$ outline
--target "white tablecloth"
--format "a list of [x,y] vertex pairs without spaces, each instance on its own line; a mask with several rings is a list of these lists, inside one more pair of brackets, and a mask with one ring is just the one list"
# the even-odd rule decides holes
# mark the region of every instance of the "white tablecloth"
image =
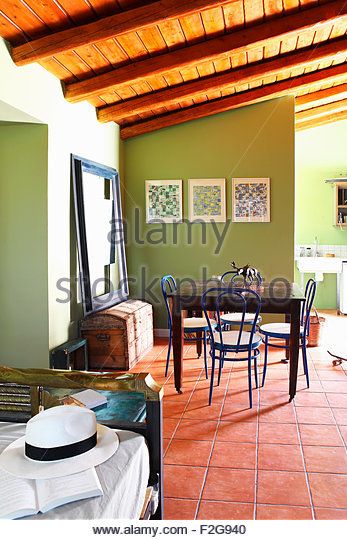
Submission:
[[[149,458],[147,446],[144,437],[130,431],[116,430],[120,443],[116,453],[107,462],[95,467],[104,492],[103,496],[67,504],[43,514],[40,513],[27,519],[68,519],[139,519],[143,505],[149,476]],[[0,422],[0,452],[14,440],[24,435],[25,431],[25,425],[5,422]]]

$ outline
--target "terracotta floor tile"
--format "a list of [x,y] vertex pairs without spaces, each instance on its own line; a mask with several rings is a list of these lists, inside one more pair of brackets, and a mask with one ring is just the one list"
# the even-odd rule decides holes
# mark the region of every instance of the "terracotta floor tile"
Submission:
[[326,397],[324,393],[318,393],[310,392],[312,393],[302,391],[295,396],[294,401],[296,407],[306,406],[319,407],[328,407],[328,402]]
[[171,498],[165,498],[164,503],[164,520],[194,520],[195,518],[196,511],[198,500],[181,499]]
[[[235,385],[230,387],[230,383],[225,397],[226,403],[243,404],[249,405],[249,398],[248,387],[245,389],[239,388]],[[254,389],[252,392],[252,397],[253,403],[255,406],[258,402],[258,390]]]
[[210,420],[218,420],[221,412],[222,403],[217,401],[212,403],[209,407],[207,400],[204,405],[196,404],[189,404],[184,414],[184,419],[195,419],[206,420],[207,418]]
[[265,505],[257,505],[256,519],[261,520],[308,520],[312,519],[312,513],[311,508],[307,507],[291,506]]
[[315,381],[316,380],[310,381],[310,386],[311,387],[307,388],[306,380],[302,378],[302,379],[298,380],[297,389],[297,393],[305,392],[312,392],[316,393],[320,392],[324,392],[324,390],[322,384],[319,380]]
[[201,501],[197,519],[202,520],[249,520],[253,519],[254,508],[254,504],[225,502],[220,501],[216,502],[212,501]]
[[297,407],[296,412],[299,425],[300,424],[336,424],[332,413],[330,409],[321,407],[318,408],[314,407]]
[[165,438],[163,438],[163,452],[165,456],[165,453],[170,443],[171,439]]
[[296,423],[296,419],[293,405],[290,403],[283,405],[275,405],[273,406],[269,405],[265,405],[261,406],[259,413],[259,422],[262,423],[264,422],[269,423],[278,423],[285,424],[289,423],[294,424]]
[[258,455],[258,470],[285,471],[304,471],[304,465],[302,457],[301,450],[299,445],[264,444],[259,444]]
[[320,380],[325,381],[342,381],[347,382],[346,379],[347,378],[345,373],[344,372],[341,368],[333,368],[330,370],[318,370],[318,375]]
[[174,438],[171,443],[169,448],[166,453],[164,463],[166,464],[199,466],[206,467],[210,456],[212,445],[212,441],[202,441],[180,440]]
[[309,493],[304,472],[299,472],[258,471],[258,487],[257,500],[259,504],[272,504],[279,505],[302,506],[310,507],[310,502]]
[[322,381],[321,383],[324,391],[330,393],[347,393],[347,382],[341,381]]
[[260,403],[262,406],[265,405],[283,405],[288,403],[289,399],[289,397],[288,392],[278,391],[273,391],[262,388],[260,390]]
[[210,441],[214,439],[215,434],[217,427],[217,421],[209,421],[201,422],[201,420],[194,420],[182,419],[177,430],[175,434],[175,439],[185,439],[203,441]]
[[172,384],[168,384],[164,385],[164,402],[167,401],[173,401],[177,403],[179,402],[182,403],[187,403],[191,397],[192,393],[192,390],[190,390],[186,389],[182,394],[178,394],[175,388]]
[[315,507],[315,513],[316,519],[321,520],[347,520],[347,509],[343,509],[323,508],[319,508]]
[[205,475],[206,469],[201,467],[197,467],[173,465],[164,465],[164,492],[167,497],[175,498],[194,499],[199,499]]
[[163,413],[164,419],[167,418],[175,418],[179,419],[181,417],[186,406],[186,404],[184,403],[177,402],[173,400],[171,401],[172,400],[168,401],[164,401],[163,406]]
[[254,469],[256,465],[256,444],[248,443],[218,442],[216,442],[213,451],[210,466],[215,467],[225,467],[239,469]]
[[256,439],[257,426],[256,422],[235,422],[221,421],[218,427],[216,442],[224,441],[229,442],[243,442],[254,443]]
[[216,468],[210,467],[208,471],[207,478],[203,493],[202,499],[206,500],[240,502],[254,502],[255,476],[255,472],[247,470],[237,470],[226,468]]
[[347,475],[325,474],[309,473],[309,481],[314,507],[337,508],[347,508]]
[[339,430],[341,434],[344,441],[345,445],[347,445],[347,426],[339,426]]
[[335,393],[330,393],[326,395],[330,406],[332,407],[339,408],[347,408],[347,394]]
[[269,443],[292,444],[298,444],[299,442],[297,427],[295,424],[284,424],[283,426],[277,423],[260,423],[259,426],[259,433],[258,437],[259,443]]
[[179,422],[179,418],[164,418],[163,425],[163,437],[166,438],[171,438]]
[[225,403],[222,411],[221,418],[222,421],[243,422],[257,422],[258,413],[257,412],[257,408],[255,405],[251,410],[247,405],[241,404],[237,404],[230,402],[229,403]]
[[264,389],[281,392],[287,392],[288,396],[288,400],[289,398],[289,378],[285,379],[275,380],[266,380],[263,389]]
[[305,457],[306,468],[308,472],[335,473],[347,474],[347,455],[345,449],[341,447],[307,446],[303,446],[304,457]]
[[313,446],[343,446],[343,442],[336,426],[330,425],[321,425],[317,424],[313,425],[305,424],[300,424],[299,428],[302,445]]
[[340,408],[333,408],[332,410],[337,423],[338,424],[343,426],[347,426],[347,408],[344,409]]

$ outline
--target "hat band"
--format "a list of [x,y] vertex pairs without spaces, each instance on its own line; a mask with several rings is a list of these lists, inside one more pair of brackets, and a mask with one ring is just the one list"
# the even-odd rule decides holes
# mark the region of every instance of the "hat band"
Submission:
[[44,448],[31,445],[26,442],[25,445],[25,455],[32,460],[41,461],[53,461],[70,458],[84,453],[95,447],[97,443],[97,433],[95,432],[92,436],[84,440],[67,445],[50,448]]

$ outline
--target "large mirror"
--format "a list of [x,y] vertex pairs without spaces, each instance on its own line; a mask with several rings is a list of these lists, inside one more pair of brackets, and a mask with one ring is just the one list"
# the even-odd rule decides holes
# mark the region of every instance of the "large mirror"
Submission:
[[71,163],[74,197],[79,260],[81,291],[84,315],[112,306],[128,298],[128,289],[121,205],[120,189],[118,172],[114,169],[77,156],[71,155]]

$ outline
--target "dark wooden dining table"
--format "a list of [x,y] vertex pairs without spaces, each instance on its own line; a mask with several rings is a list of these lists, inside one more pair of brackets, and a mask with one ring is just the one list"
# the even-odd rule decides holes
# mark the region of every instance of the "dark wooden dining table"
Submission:
[[[302,304],[305,300],[303,293],[297,284],[287,282],[285,279],[259,285],[252,285],[252,289],[258,293],[261,299],[261,313],[276,314],[284,314],[287,322],[290,322],[289,359],[289,399],[292,400],[296,394],[300,343],[300,321]],[[171,302],[172,318],[174,373],[175,388],[179,394],[184,387],[183,352],[184,340],[183,323],[183,312],[186,311],[200,317],[202,313],[201,296],[207,289],[226,287],[221,281],[211,279],[205,282],[195,281],[178,283],[177,290],[167,294]],[[213,312],[218,293],[211,293],[207,298],[207,308]],[[239,306],[228,306],[234,311],[239,311]]]

